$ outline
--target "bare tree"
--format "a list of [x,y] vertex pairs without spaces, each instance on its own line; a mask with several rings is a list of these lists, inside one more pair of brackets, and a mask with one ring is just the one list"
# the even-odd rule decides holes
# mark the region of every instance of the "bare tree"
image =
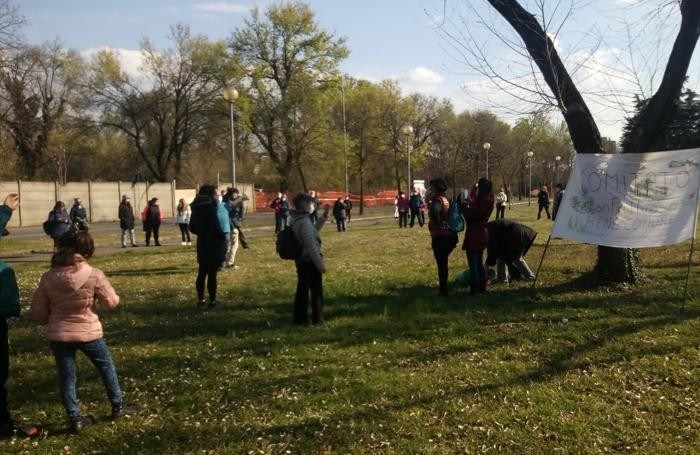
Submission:
[[[545,0],[535,1],[540,10],[540,20],[515,0],[487,0],[491,7],[506,20],[524,43],[524,47],[492,28],[493,35],[501,38],[503,43],[531,64],[541,75],[547,90],[536,82],[531,86],[521,85],[517,88],[539,97],[546,104],[554,104],[565,119],[575,149],[579,153],[604,153],[604,146],[596,121],[560,55],[548,31],[549,22],[544,12]],[[678,98],[700,33],[700,3],[696,0],[677,0],[676,4],[681,15],[681,23],[659,87],[644,110],[639,114],[639,121],[630,135],[631,139],[625,152],[649,150],[649,146],[666,128],[675,102]],[[606,281],[635,283],[640,276],[637,251],[599,246],[597,269],[599,276]],[[468,31],[467,40],[459,49],[472,61],[476,60],[485,65],[483,73],[494,77],[497,84],[512,87],[518,83],[510,81],[491,66],[482,49],[474,45]],[[566,19],[576,12],[573,6],[564,15]],[[460,37],[452,35],[453,42],[459,42]],[[561,6],[559,1],[554,8]]]

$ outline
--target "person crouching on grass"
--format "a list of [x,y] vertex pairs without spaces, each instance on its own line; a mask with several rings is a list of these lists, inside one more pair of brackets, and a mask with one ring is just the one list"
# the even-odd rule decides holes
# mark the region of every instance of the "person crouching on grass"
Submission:
[[300,193],[295,196],[293,203],[295,209],[292,213],[291,227],[297,240],[301,247],[301,256],[296,260],[297,280],[293,322],[297,324],[308,324],[308,304],[309,290],[311,294],[312,324],[317,325],[324,323],[323,306],[323,291],[322,276],[326,271],[321,246],[319,232],[323,227],[328,218],[330,206],[326,205],[322,216],[314,223],[311,217],[316,208],[312,196],[306,193]]
[[111,420],[134,413],[136,408],[124,406],[116,369],[109,350],[104,340],[102,327],[95,309],[97,302],[106,309],[114,309],[119,303],[119,297],[102,271],[89,265],[86,260],[94,254],[94,241],[88,232],[69,232],[58,239],[57,250],[51,260],[51,269],[43,274],[33,298],[31,308],[33,317],[42,322],[49,322],[45,333],[55,357],[59,378],[60,395],[70,421],[70,430],[77,434],[85,427],[95,422],[91,415],[81,415],[76,392],[76,369],[75,354],[78,349],[88,357],[100,374],[112,409]]

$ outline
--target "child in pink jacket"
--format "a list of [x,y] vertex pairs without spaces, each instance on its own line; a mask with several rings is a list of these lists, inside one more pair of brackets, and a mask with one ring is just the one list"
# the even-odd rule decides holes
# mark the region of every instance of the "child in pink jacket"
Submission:
[[86,261],[94,252],[94,241],[87,232],[69,232],[58,240],[58,248],[51,261],[52,268],[42,276],[31,305],[32,316],[38,320],[48,323],[45,334],[50,343],[57,365],[61,398],[70,420],[71,431],[78,433],[86,426],[94,422],[92,416],[81,416],[76,393],[76,375],[75,356],[76,350],[82,351],[99,371],[112,407],[111,420],[133,413],[134,409],[123,405],[117,374],[110,352],[103,338],[102,326],[94,309],[97,301],[105,308],[112,309],[118,305],[119,297],[102,271],[92,267]]

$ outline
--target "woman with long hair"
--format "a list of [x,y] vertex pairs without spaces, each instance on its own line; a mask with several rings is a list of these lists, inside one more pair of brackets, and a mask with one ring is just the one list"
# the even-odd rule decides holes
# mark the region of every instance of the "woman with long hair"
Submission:
[[205,284],[209,295],[209,308],[217,306],[217,274],[226,258],[226,235],[222,229],[218,214],[217,188],[211,185],[203,185],[191,205],[191,214],[189,226],[189,230],[197,236],[197,259],[199,266],[196,281],[196,289],[199,307],[207,306],[204,298]]
[[457,234],[449,229],[448,218],[450,203],[446,195],[447,189],[447,185],[444,179],[436,178],[430,181],[428,187],[429,193],[428,197],[430,202],[428,215],[429,219],[428,227],[431,237],[431,244],[438,271],[439,285],[439,295],[448,296],[448,262],[449,256],[456,246],[458,242],[458,238]]
[[486,291],[485,285],[486,279],[484,264],[483,251],[487,246],[489,238],[488,221],[494,207],[494,197],[491,181],[482,177],[471,190],[468,197],[462,201],[462,211],[467,227],[462,249],[466,251],[470,274],[470,293],[474,294]]
[[180,229],[182,240],[181,245],[191,245],[191,239],[189,229],[189,224],[191,215],[191,211],[188,203],[184,199],[180,199],[177,208],[176,220],[178,225]]

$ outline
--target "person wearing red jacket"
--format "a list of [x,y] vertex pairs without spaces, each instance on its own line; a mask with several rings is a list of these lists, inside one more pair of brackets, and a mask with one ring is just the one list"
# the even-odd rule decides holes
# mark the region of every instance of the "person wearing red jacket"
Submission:
[[150,241],[152,235],[156,246],[161,246],[159,239],[159,228],[163,218],[163,214],[159,206],[157,198],[152,198],[148,203],[142,213],[143,229],[146,233],[146,246],[150,246]]
[[270,205],[270,208],[274,209],[275,219],[275,234],[278,234],[282,229],[282,218],[281,213],[282,197],[282,193],[277,192],[277,195]]
[[487,246],[489,238],[488,221],[494,207],[494,198],[491,181],[485,178],[480,178],[476,186],[470,192],[469,197],[465,200],[461,201],[462,213],[466,223],[466,233],[462,249],[466,251],[470,274],[470,293],[475,294],[479,292],[485,292],[486,277],[483,259],[483,253]]
[[408,223],[409,201],[405,194],[403,192],[399,192],[399,196],[397,202],[397,207],[399,215],[399,228],[408,228]]

